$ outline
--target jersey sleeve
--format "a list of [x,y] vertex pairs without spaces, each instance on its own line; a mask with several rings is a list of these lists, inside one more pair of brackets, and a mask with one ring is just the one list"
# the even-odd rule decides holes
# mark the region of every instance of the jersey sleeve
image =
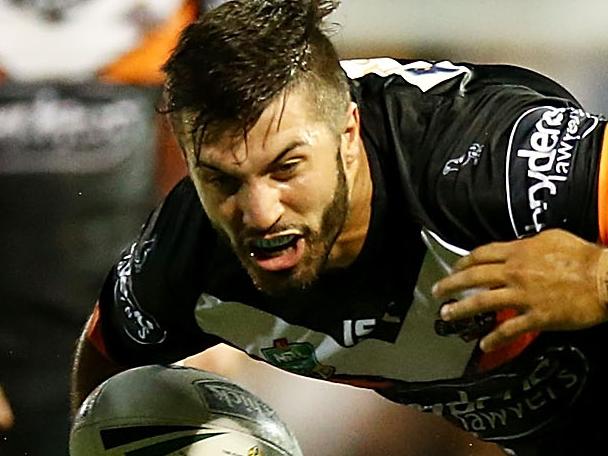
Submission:
[[[604,117],[586,112],[572,94],[549,78],[530,70],[506,65],[477,65],[446,62],[421,62],[393,61],[384,65],[384,70],[350,75],[355,77],[355,93],[362,102],[363,129],[368,128],[369,143],[385,156],[386,166],[400,182],[413,218],[455,244],[468,248],[495,240],[506,240],[524,237],[552,227],[561,227],[593,241],[598,237],[597,206],[597,180],[602,138],[606,122]],[[383,120],[365,127],[366,117]]]
[[201,239],[205,231],[204,215],[191,181],[186,177],[168,195],[163,204],[152,213],[135,242],[126,248],[108,275],[102,288],[97,310],[97,323],[90,333],[95,334],[94,343],[114,361],[126,365],[133,365],[162,362],[173,362],[218,343],[210,336],[203,334],[195,323],[194,308],[202,286],[198,279],[196,258],[202,250]]

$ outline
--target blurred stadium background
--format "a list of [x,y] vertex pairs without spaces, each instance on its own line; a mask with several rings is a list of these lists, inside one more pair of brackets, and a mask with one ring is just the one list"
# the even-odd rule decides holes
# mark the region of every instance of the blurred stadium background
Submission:
[[[200,11],[220,2],[180,0],[0,0],[0,257],[3,267],[0,276],[0,380],[14,409],[15,425],[11,431],[0,433],[0,456],[67,456],[69,366],[76,337],[90,311],[107,270],[138,229],[148,212],[184,172],[180,156],[163,122],[152,110],[163,79],[157,70],[175,41],[176,33]],[[333,39],[343,58],[382,56],[515,64],[535,69],[563,83],[591,111],[608,113],[607,66],[606,62],[608,2],[592,0],[576,3],[564,0],[511,1],[489,0],[345,0],[333,16]],[[228,348],[218,348],[195,362],[231,377],[272,404],[295,431],[306,454],[319,456],[430,455],[496,455],[498,450],[457,431],[434,418],[394,405],[370,392],[298,378],[249,360]]]

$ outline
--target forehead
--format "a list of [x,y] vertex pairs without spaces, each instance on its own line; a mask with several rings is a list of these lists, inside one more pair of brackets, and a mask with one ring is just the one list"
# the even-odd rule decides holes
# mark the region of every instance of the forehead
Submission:
[[[199,159],[208,162],[224,161],[226,155],[235,159],[243,158],[255,151],[265,151],[269,152],[289,146],[290,143],[297,142],[314,143],[328,126],[318,117],[314,115],[315,111],[311,107],[310,97],[304,90],[291,90],[280,94],[267,106],[251,129],[247,133],[229,132],[211,144],[204,144],[197,155]],[[180,124],[175,129],[181,143],[187,153],[193,153],[195,149],[194,140],[192,133],[196,117],[194,113],[182,112],[175,120]]]

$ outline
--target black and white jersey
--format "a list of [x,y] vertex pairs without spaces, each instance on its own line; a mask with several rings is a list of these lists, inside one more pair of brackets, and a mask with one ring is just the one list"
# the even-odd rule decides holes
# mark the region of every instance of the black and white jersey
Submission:
[[379,59],[342,62],[351,81],[351,93],[360,109],[363,139],[368,153],[373,183],[372,215],[368,234],[359,257],[346,269],[324,273],[314,285],[292,298],[271,298],[257,291],[233,252],[215,232],[202,209],[192,182],[186,177],[150,217],[140,236],[124,254],[107,278],[100,301],[101,333],[110,358],[126,364],[172,362],[223,341],[257,358],[293,373],[373,388],[390,399],[438,413],[489,440],[525,437],[546,426],[579,396],[589,382],[592,353],[586,351],[587,334],[594,330],[536,337],[530,345],[489,364],[477,347],[478,337],[495,324],[496,315],[488,315],[456,324],[444,324],[437,315],[442,303],[431,297],[431,285],[450,271],[450,264],[473,247],[494,240],[510,240],[560,226],[588,239],[597,239],[597,170],[605,119],[584,111],[571,94],[544,76],[516,67]]

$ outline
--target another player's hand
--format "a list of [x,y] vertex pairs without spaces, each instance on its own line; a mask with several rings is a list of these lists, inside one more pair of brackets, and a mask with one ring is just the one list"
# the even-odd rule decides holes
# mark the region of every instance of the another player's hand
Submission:
[[476,249],[456,263],[454,272],[436,284],[432,293],[438,298],[448,298],[460,291],[478,288],[482,289],[456,302],[442,306],[441,318],[447,321],[470,317],[480,313],[505,309],[514,309],[518,315],[503,322],[479,341],[483,351],[491,351],[530,331],[557,330],[575,330],[593,326],[608,320],[608,283],[608,251],[596,244],[590,243],[563,230],[552,229],[529,238],[508,242],[491,243]]
[[0,432],[7,431],[12,427],[14,419],[13,415],[12,410],[8,401],[1,386],[0,387]]

